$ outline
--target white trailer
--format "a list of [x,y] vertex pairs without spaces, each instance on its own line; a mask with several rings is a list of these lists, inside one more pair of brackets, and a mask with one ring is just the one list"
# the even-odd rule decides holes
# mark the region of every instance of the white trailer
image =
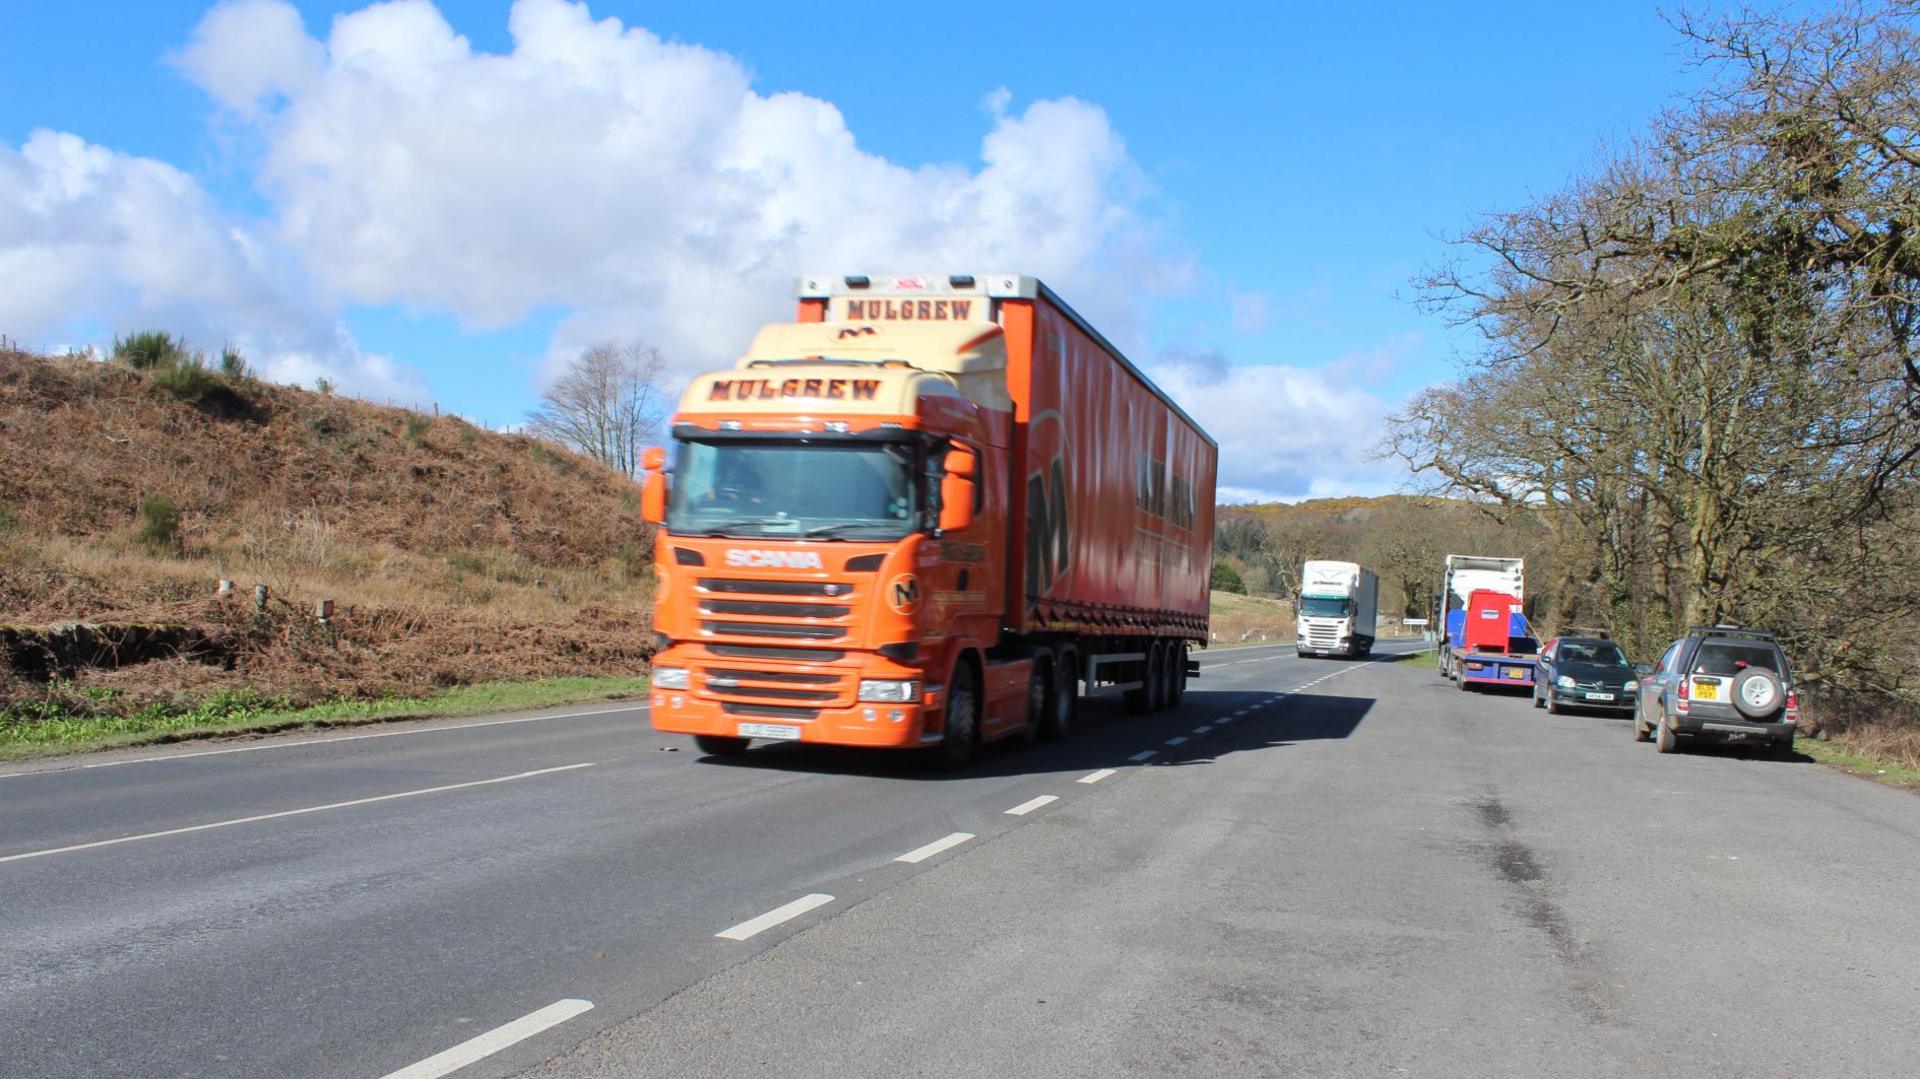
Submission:
[[1343,655],[1354,659],[1369,654],[1377,636],[1378,576],[1354,562],[1311,560],[1303,563],[1296,634],[1299,655]]

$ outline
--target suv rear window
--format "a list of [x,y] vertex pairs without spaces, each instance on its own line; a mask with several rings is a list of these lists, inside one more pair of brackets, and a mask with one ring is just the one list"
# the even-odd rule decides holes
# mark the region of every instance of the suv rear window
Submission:
[[1700,646],[1694,658],[1694,673],[1719,676],[1733,676],[1750,667],[1758,667],[1785,674],[1776,650],[1766,645],[1707,641]]

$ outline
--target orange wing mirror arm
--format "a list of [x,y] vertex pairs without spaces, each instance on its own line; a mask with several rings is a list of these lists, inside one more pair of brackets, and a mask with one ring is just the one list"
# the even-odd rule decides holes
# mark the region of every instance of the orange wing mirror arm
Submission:
[[666,457],[665,450],[660,447],[650,447],[643,452],[642,459],[643,472],[641,505],[643,519],[652,524],[664,524],[668,494],[668,483],[665,471]]
[[974,523],[974,510],[977,458],[973,450],[956,447],[947,451],[943,461],[944,475],[941,482],[941,508],[938,527],[944,532],[962,531]]

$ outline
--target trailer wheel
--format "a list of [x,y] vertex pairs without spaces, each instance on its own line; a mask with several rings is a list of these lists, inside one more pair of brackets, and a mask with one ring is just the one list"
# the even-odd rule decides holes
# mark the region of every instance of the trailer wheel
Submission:
[[1159,712],[1167,706],[1168,681],[1167,676],[1167,650],[1165,642],[1155,639],[1150,646],[1148,663],[1147,686],[1150,695],[1148,707],[1149,712]]
[[971,665],[963,660],[956,667],[946,697],[941,743],[934,750],[938,766],[944,771],[955,771],[965,766],[973,755],[978,733],[979,698],[976,675]]
[[1169,645],[1169,653],[1172,658],[1169,667],[1169,707],[1178,708],[1183,700],[1187,678],[1188,648],[1185,641],[1178,641]]
[[1077,715],[1078,696],[1077,657],[1071,650],[1061,650],[1052,666],[1052,687],[1047,699],[1047,706],[1043,713],[1040,729],[1040,738],[1049,741],[1061,740],[1070,733]]
[[698,734],[694,736],[697,747],[706,754],[718,757],[733,757],[746,754],[749,744],[749,738],[706,734]]

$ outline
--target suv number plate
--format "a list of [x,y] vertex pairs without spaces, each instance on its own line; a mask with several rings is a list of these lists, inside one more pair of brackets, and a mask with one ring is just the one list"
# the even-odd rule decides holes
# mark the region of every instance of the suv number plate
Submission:
[[1719,686],[1718,682],[1695,679],[1692,686],[1694,697],[1699,700],[1708,701],[1719,701]]
[[742,737],[781,740],[799,740],[801,736],[801,728],[797,726],[776,724],[746,723],[738,723],[737,734]]

